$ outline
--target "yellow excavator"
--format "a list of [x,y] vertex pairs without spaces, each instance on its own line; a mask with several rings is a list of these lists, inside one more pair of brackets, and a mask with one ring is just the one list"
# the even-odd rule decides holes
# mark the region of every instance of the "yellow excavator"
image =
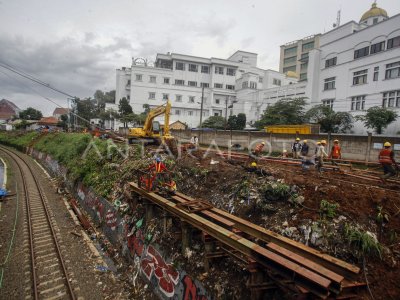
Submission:
[[[149,144],[163,145],[168,147],[170,151],[175,155],[177,151],[177,144],[176,140],[170,133],[169,124],[169,120],[171,108],[171,102],[168,100],[166,104],[157,107],[149,111],[144,124],[143,127],[135,128],[130,128],[127,138],[129,143],[142,142]],[[160,122],[153,120],[158,116],[165,114],[164,123],[164,128],[161,134]]]

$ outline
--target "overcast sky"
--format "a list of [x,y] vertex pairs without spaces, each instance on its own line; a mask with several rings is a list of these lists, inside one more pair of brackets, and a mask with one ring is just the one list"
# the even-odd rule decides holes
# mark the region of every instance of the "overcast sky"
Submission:
[[[132,57],[143,57],[154,60],[156,53],[174,52],[205,57],[226,58],[239,49],[257,53],[259,67],[278,70],[280,45],[314,34],[329,31],[336,20],[337,11],[341,8],[341,25],[351,20],[358,21],[363,13],[369,9],[373,0],[279,0],[273,1],[257,0],[195,0],[176,1],[97,0],[68,1],[54,0],[0,0],[0,63],[5,63],[37,77],[53,86],[74,96],[83,97],[93,96],[96,89],[106,91],[115,89],[115,69],[124,66],[130,67]],[[50,115],[56,106],[43,97],[47,97],[65,107],[68,98],[20,77],[0,67],[0,99],[5,98],[13,102],[22,109],[30,106],[40,109],[46,115]],[[400,0],[381,0],[376,3],[392,16],[400,12]]]

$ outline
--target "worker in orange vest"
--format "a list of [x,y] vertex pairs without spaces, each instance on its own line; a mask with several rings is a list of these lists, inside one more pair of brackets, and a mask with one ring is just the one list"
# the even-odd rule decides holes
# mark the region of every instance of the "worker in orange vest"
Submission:
[[339,140],[335,139],[334,142],[334,144],[331,149],[331,154],[330,152],[329,158],[333,159],[332,160],[332,164],[334,165],[338,165],[337,164],[334,160],[341,159],[341,146],[340,148]]
[[262,142],[256,146],[252,153],[256,156],[260,156],[265,145],[265,142]]
[[148,170],[153,170],[155,174],[159,173],[162,173],[164,171],[169,171],[166,166],[162,161],[160,157],[156,157],[154,164],[150,165],[148,168]]
[[396,175],[396,170],[398,171],[399,167],[398,167],[394,158],[394,153],[391,148],[391,143],[389,142],[385,142],[384,145],[384,149],[381,150],[379,154],[379,162],[382,166],[383,167],[384,175],[381,177],[383,181],[388,178]]

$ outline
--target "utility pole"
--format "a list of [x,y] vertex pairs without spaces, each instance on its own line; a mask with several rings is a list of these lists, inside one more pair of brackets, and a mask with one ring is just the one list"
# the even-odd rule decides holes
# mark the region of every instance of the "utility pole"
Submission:
[[203,84],[202,91],[201,101],[200,116],[200,123],[199,128],[202,128],[202,123],[203,111],[204,95],[204,86]]
[[226,106],[225,111],[225,129],[224,129],[226,132],[227,124],[227,116],[228,102],[228,98],[225,98],[225,102]]

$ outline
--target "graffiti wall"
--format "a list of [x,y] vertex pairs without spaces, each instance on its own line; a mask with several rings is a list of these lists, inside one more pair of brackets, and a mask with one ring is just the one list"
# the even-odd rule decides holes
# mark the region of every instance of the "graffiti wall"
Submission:
[[[94,222],[101,227],[102,231],[109,241],[115,245],[118,243],[122,244],[123,253],[130,263],[135,266],[135,270],[152,288],[155,293],[160,299],[187,300],[204,300],[213,299],[207,292],[201,283],[193,278],[183,270],[175,268],[171,260],[165,257],[157,244],[151,242],[153,233],[143,222],[144,216],[137,216],[133,219],[130,215],[120,213],[118,206],[115,206],[105,199],[96,195],[90,188],[85,187],[82,183],[78,183],[75,188],[76,195],[79,202],[82,207],[91,217]],[[38,160],[52,175],[61,176],[67,181],[67,170],[49,155],[40,152],[31,148],[27,152]]]

